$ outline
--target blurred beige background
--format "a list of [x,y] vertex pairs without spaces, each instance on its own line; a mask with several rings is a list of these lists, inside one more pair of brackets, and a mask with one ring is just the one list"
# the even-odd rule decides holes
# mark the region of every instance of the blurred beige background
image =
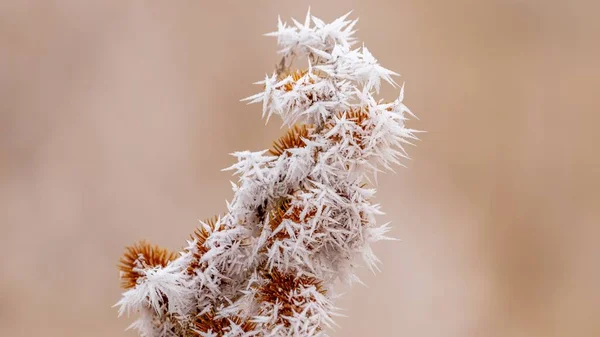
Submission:
[[[380,243],[376,250],[384,263],[382,274],[360,273],[369,287],[355,286],[339,301],[346,314],[333,336],[515,336],[600,336],[600,164],[597,129],[600,122],[600,30],[598,1],[501,0],[314,1],[312,12],[328,21],[352,9],[360,18],[358,35],[383,65],[401,73],[406,84],[406,103],[420,118],[409,126],[429,131],[411,152],[408,168],[381,177],[378,198],[387,213],[380,221],[394,221],[394,235],[403,241]],[[230,196],[230,173],[219,171],[234,161],[228,154],[236,150],[267,148],[280,133],[278,119],[264,127],[259,105],[247,106],[237,101],[261,89],[251,84],[271,72],[277,57],[275,40],[260,35],[275,29],[277,16],[303,18],[308,1],[39,1],[3,0],[0,11],[0,336],[136,336],[124,330],[132,319],[119,318],[113,305],[120,297],[116,264],[124,246],[144,237],[171,249],[180,248],[198,220],[223,211]],[[383,93],[390,99],[398,92],[390,89]]]

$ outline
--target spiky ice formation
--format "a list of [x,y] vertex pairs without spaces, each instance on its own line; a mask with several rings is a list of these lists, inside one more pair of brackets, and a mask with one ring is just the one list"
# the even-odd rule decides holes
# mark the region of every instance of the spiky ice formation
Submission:
[[[126,291],[119,302],[120,312],[139,312],[141,316],[132,326],[138,329],[141,336],[156,337],[326,336],[326,327],[332,326],[336,310],[332,286],[337,279],[350,283],[359,280],[352,271],[358,257],[372,269],[377,268],[378,260],[370,249],[372,242],[387,239],[388,224],[377,225],[375,217],[381,213],[379,205],[372,202],[376,190],[364,183],[380,170],[389,168],[407,156],[403,146],[413,140],[415,131],[405,127],[404,122],[412,113],[403,103],[403,86],[397,99],[386,103],[376,99],[382,81],[397,86],[391,77],[397,74],[381,66],[366,47],[355,48],[354,27],[357,21],[348,19],[349,13],[328,24],[308,13],[303,23],[294,20],[291,27],[279,20],[278,31],[266,35],[277,37],[282,59],[274,73],[257,84],[263,85],[264,91],[245,99],[250,103],[262,103],[263,117],[279,116],[290,129],[276,142],[272,150],[235,152],[237,163],[228,168],[240,177],[233,187],[234,196],[225,215],[201,223],[177,258],[163,250],[145,243],[128,248],[120,266]],[[308,59],[308,69],[293,69],[294,60]]]

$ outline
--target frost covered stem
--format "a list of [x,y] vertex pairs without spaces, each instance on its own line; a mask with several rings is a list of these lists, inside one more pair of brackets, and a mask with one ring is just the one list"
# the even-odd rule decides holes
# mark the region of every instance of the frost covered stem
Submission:
[[[388,239],[389,224],[377,225],[376,216],[382,214],[378,204],[374,203],[375,189],[367,184],[378,173],[408,158],[403,146],[416,139],[414,130],[406,128],[404,123],[412,113],[403,103],[403,86],[397,99],[384,103],[376,98],[382,82],[395,86],[392,76],[397,74],[381,66],[365,46],[355,49],[354,27],[357,21],[348,19],[349,13],[327,24],[309,12],[303,23],[294,20],[290,27],[279,19],[277,31],[267,34],[277,38],[282,57],[273,74],[260,82],[264,90],[243,100],[262,104],[263,118],[278,116],[289,129],[270,150],[235,152],[237,162],[229,168],[239,179],[232,185],[233,195],[225,214],[201,222],[182,252],[175,254],[143,242],[128,248],[120,264],[125,292],[117,304],[120,313],[138,312],[141,316],[132,326],[144,337],[177,337],[326,336],[325,329],[335,325],[333,319],[337,314],[333,285],[338,279],[347,283],[360,282],[353,271],[359,257],[371,270],[377,270],[379,261],[370,247],[373,242]],[[308,69],[293,69],[293,60],[307,58]]]

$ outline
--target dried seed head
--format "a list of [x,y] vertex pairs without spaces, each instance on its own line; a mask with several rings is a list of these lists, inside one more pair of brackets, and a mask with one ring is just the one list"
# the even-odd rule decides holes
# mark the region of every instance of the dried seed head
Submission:
[[202,256],[209,250],[205,245],[206,241],[211,233],[216,230],[218,226],[219,216],[215,216],[202,222],[207,225],[208,225],[209,229],[208,231],[204,226],[200,226],[195,229],[194,233],[190,236],[192,240],[196,240],[196,247],[189,265],[188,266],[186,271],[188,275],[193,275],[195,271],[200,265],[200,260]]
[[353,121],[358,125],[362,125],[364,121],[368,119],[369,117],[368,112],[368,108],[353,108],[348,111],[344,111],[344,112],[338,114],[338,117],[342,117],[345,113],[347,119]]
[[281,137],[273,143],[273,149],[269,150],[270,154],[276,156],[280,156],[286,152],[286,150],[294,148],[300,148],[306,146],[304,139],[308,139],[310,133],[308,125],[294,125]]
[[292,82],[288,83],[283,86],[284,91],[291,91],[297,83],[299,79],[301,79],[307,72],[307,70],[302,70],[296,69],[298,70],[292,71],[288,74],[285,75],[290,76],[291,76],[292,80]]
[[285,199],[276,206],[271,212],[271,218],[270,216],[269,226],[271,230],[275,230],[282,222],[284,219],[288,219],[294,222],[299,223],[309,220],[315,216],[317,212],[315,209],[312,209],[303,216],[303,209],[297,205],[293,205],[290,199]]
[[[303,214],[303,209],[297,205],[293,205],[290,199],[285,199],[270,211],[269,225],[270,231],[275,231],[281,224],[286,219],[298,224],[305,223],[316,216],[317,211],[313,208],[305,214]],[[267,242],[267,246],[269,246],[275,241],[287,239],[291,238],[289,232],[285,230],[282,230],[271,236]],[[309,243],[309,248],[314,248]]]
[[[120,313],[139,311],[143,316],[136,324],[141,336],[203,337],[236,336],[322,336],[324,327],[331,326],[336,310],[329,290],[334,279],[354,281],[352,257],[361,255],[369,267],[374,268],[378,261],[370,246],[371,242],[386,239],[387,225],[375,227],[375,216],[381,213],[378,206],[369,200],[375,191],[357,185],[381,167],[389,168],[405,154],[402,145],[415,138],[412,130],[404,127],[405,113],[412,114],[403,103],[403,90],[393,103],[383,104],[377,97],[382,82],[395,83],[391,78],[395,73],[382,67],[366,47],[352,48],[355,20],[347,20],[348,14],[328,24],[308,13],[305,24],[295,21],[292,26],[279,22],[278,31],[268,34],[277,37],[283,57],[275,73],[264,78],[262,91],[243,100],[262,104],[263,117],[279,116],[290,129],[276,141],[271,151],[244,151],[234,153],[239,162],[230,167],[239,177],[239,184],[233,183],[234,199],[226,205],[229,212],[223,220],[215,217],[204,222],[191,236],[192,240],[174,262],[175,255],[144,242],[128,248],[120,263],[124,288],[130,288],[119,302]],[[310,69],[294,70],[294,59],[308,59]]]
[[[372,126],[369,126],[365,123],[370,117],[368,113],[368,108],[351,108],[351,109],[335,114],[338,119],[346,118],[345,119],[354,123],[357,127],[355,131],[351,132],[351,136],[354,140],[354,143],[358,145],[361,149],[365,148],[363,142],[365,137],[372,128]],[[329,138],[335,142],[341,142],[343,138],[342,134],[337,133],[330,136]],[[325,124],[325,129],[329,130],[335,127],[336,122],[332,120]]]
[[227,332],[232,331],[232,325],[235,324],[245,332],[249,332],[255,330],[256,324],[251,322],[247,319],[245,320],[237,316],[229,317],[217,317],[214,311],[209,312],[195,317],[193,321],[193,329],[194,333],[193,336],[204,336],[208,335],[218,337],[227,335]]
[[138,243],[127,247],[124,254],[119,261],[118,267],[121,272],[121,286],[125,289],[129,289],[135,287],[139,278],[143,275],[142,270],[152,268],[158,266],[165,267],[169,262],[174,260],[178,255],[156,245],[152,245],[146,241],[141,241]]
[[284,273],[277,270],[266,272],[262,275],[266,278],[266,282],[258,289],[258,302],[279,306],[279,316],[277,324],[281,324],[287,327],[291,326],[290,323],[285,317],[292,317],[296,314],[302,313],[306,306],[315,300],[304,290],[314,287],[316,291],[322,295],[327,294],[321,281],[316,278],[304,275],[298,276],[294,273],[290,272]]

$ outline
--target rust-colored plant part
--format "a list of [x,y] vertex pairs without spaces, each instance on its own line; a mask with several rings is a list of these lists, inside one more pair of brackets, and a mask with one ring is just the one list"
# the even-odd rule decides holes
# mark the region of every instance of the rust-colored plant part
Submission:
[[298,100],[291,105],[296,106],[306,104],[311,105],[318,101],[330,99],[329,95],[312,91],[307,89],[326,78],[328,75],[315,69],[305,70],[295,69],[297,70],[287,71],[279,74],[278,78],[282,79],[286,83],[275,89],[282,92],[290,94],[294,91],[298,92],[302,92]]
[[[364,135],[368,135],[373,126],[366,123],[370,117],[368,113],[368,107],[357,107],[337,113],[336,118],[350,121],[357,126],[352,132],[351,130],[350,138],[359,148],[364,149],[363,138],[364,140]],[[328,138],[337,143],[341,142],[346,137],[344,137],[338,133],[334,133]],[[334,121],[330,121],[325,126],[325,130],[330,130],[335,127],[336,123]]]
[[171,252],[166,249],[162,248],[157,245],[152,245],[148,242],[144,240],[131,246],[126,247],[124,255],[120,258],[118,266],[121,273],[121,284],[122,288],[127,289],[133,288],[137,283],[139,278],[143,276],[142,270],[159,266],[164,267],[171,261],[175,260],[177,253]]
[[[322,281],[314,277],[303,275],[299,276],[291,272],[281,272],[276,270],[264,273],[265,283],[258,288],[257,295],[258,302],[263,304],[263,311],[271,310],[273,306],[277,306],[279,315],[278,319],[270,324],[276,325],[280,324],[287,327],[291,324],[289,319],[296,314],[300,314],[306,308],[306,304],[316,300],[313,297],[315,293],[326,297],[326,290],[324,289]],[[312,293],[305,290],[313,288]],[[267,312],[262,312],[263,315],[267,315]]]
[[303,76],[307,74],[308,70],[300,70],[299,69],[292,71],[286,75],[291,76],[292,81],[284,85],[283,88],[286,91],[291,91],[297,83]]
[[247,319],[243,319],[237,316],[229,317],[218,317],[214,310],[208,311],[210,312],[195,316],[192,324],[193,336],[203,337],[208,336],[221,337],[226,336],[237,330],[242,333],[248,333],[255,329],[256,324]]
[[275,156],[279,156],[284,154],[287,150],[295,148],[300,148],[305,146],[305,139],[309,139],[310,133],[309,126],[303,124],[301,125],[295,125],[291,128],[281,137],[273,143],[273,148],[269,150],[269,153]]
[[[196,240],[195,248],[192,254],[191,260],[187,268],[187,273],[192,276],[200,266],[200,260],[202,256],[209,250],[205,245],[206,241],[212,232],[218,228],[220,216],[214,216],[214,217],[204,220],[200,226],[196,228],[193,234],[190,236],[192,240]],[[208,231],[204,226],[204,224],[209,227]]]
[[[276,231],[279,226],[281,225],[284,220],[289,220],[298,223],[306,222],[313,218],[316,214],[316,210],[312,209],[307,212],[303,215],[303,209],[296,205],[292,205],[292,199],[287,198],[282,201],[271,211],[270,215],[269,226],[271,231]],[[289,233],[282,231],[275,236],[275,238],[279,237],[280,239],[285,238],[289,238]]]
[[361,108],[351,108],[350,110],[339,113],[338,112],[338,117],[341,117],[345,115],[346,119],[353,121],[355,124],[360,125],[362,126],[365,120],[369,119],[368,111],[368,107],[363,107],[365,108],[359,107]]

